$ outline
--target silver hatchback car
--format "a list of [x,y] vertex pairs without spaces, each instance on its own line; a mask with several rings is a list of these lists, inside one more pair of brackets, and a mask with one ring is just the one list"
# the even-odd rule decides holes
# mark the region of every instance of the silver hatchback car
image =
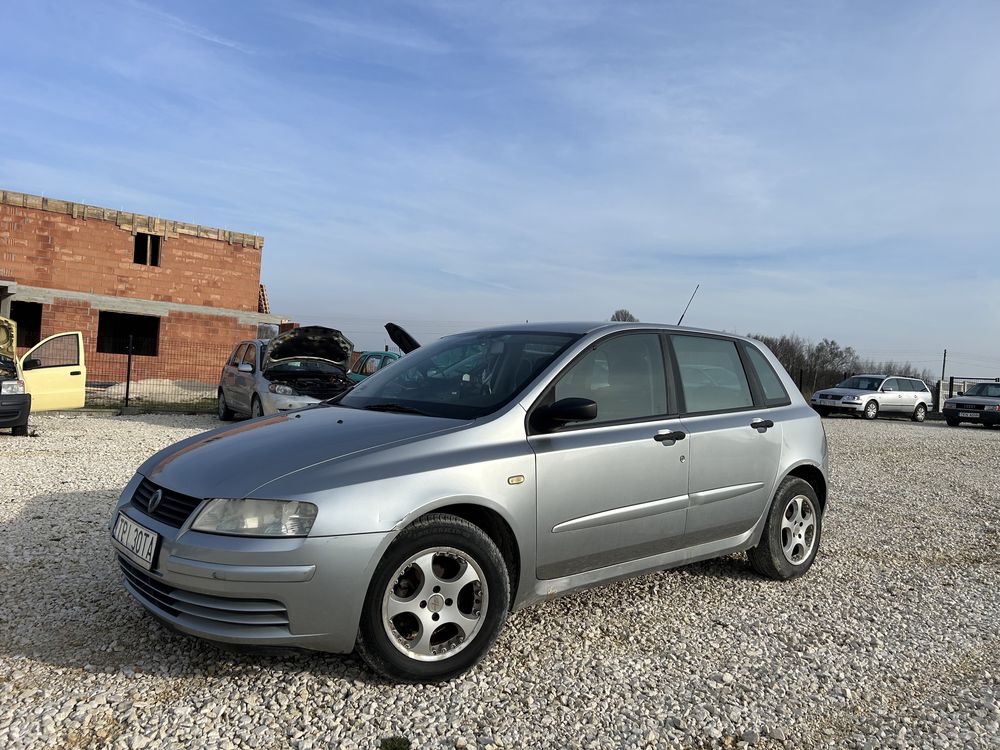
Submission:
[[488,651],[510,610],[584,587],[744,550],[759,574],[785,580],[807,572],[818,551],[827,499],[827,445],[822,423],[769,350],[756,341],[729,335],[660,325],[599,323],[512,326],[450,336],[417,350],[356,386],[333,403],[217,429],[179,442],[148,459],[124,489],[108,525],[126,590],[145,608],[180,631],[218,641],[293,646],[336,652],[358,651],[371,667],[397,681],[431,681],[451,678],[475,664]]

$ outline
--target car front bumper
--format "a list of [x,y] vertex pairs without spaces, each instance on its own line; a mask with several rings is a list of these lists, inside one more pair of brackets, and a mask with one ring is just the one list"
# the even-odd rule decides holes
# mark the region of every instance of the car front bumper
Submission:
[[[292,647],[342,653],[353,650],[368,582],[392,535],[388,532],[327,537],[287,538],[253,538],[201,533],[184,529],[190,521],[178,529],[147,515],[127,501],[120,500],[110,525],[121,511],[137,524],[160,535],[151,570],[146,570],[133,555],[111,540],[127,592],[151,613],[183,633],[229,643]],[[130,498],[137,482],[131,482],[121,498]]]
[[269,392],[261,393],[261,404],[264,415],[271,415],[315,405],[321,402],[320,400],[312,397],[304,396],[294,396],[282,395]]
[[858,413],[863,411],[865,402],[846,402],[838,400],[822,399],[811,399],[810,405],[817,410],[824,410],[833,413],[837,412],[844,413]]
[[0,395],[0,427],[16,427],[27,425],[31,407],[31,394],[10,394],[8,395]]
[[952,420],[960,422],[982,424],[990,426],[1000,424],[1000,412],[994,411],[978,411],[974,412],[976,416],[961,416],[964,414],[972,414],[973,412],[969,410],[946,407],[941,411],[946,420]]

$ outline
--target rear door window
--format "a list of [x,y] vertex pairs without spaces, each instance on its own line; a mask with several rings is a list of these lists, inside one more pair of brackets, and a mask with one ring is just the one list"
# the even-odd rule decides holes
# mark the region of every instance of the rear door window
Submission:
[[755,406],[745,371],[735,341],[725,339],[688,335],[672,335],[670,338],[675,360],[680,374],[681,388],[687,413],[713,412],[746,409]]

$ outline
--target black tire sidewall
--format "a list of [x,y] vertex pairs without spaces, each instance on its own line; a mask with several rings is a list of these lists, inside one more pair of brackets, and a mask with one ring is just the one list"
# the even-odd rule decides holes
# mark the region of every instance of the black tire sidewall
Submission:
[[[503,624],[509,607],[510,589],[506,566],[496,546],[484,532],[466,522],[444,516],[403,531],[388,549],[376,568],[367,592],[359,628],[359,649],[369,665],[391,679],[410,682],[430,682],[449,679],[466,671],[478,662],[493,644]],[[473,641],[453,656],[437,662],[421,662],[407,657],[391,643],[382,623],[381,610],[382,597],[391,578],[405,561],[420,551],[436,547],[453,547],[472,557],[483,571],[488,589],[488,602],[484,623]]]

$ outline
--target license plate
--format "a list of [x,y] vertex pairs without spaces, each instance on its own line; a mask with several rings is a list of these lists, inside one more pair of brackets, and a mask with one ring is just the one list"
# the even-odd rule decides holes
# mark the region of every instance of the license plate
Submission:
[[134,559],[146,569],[152,568],[159,539],[159,535],[135,523],[122,513],[119,512],[112,534],[114,541]]
[[959,412],[959,417],[975,418],[979,417],[979,414],[975,412]]

